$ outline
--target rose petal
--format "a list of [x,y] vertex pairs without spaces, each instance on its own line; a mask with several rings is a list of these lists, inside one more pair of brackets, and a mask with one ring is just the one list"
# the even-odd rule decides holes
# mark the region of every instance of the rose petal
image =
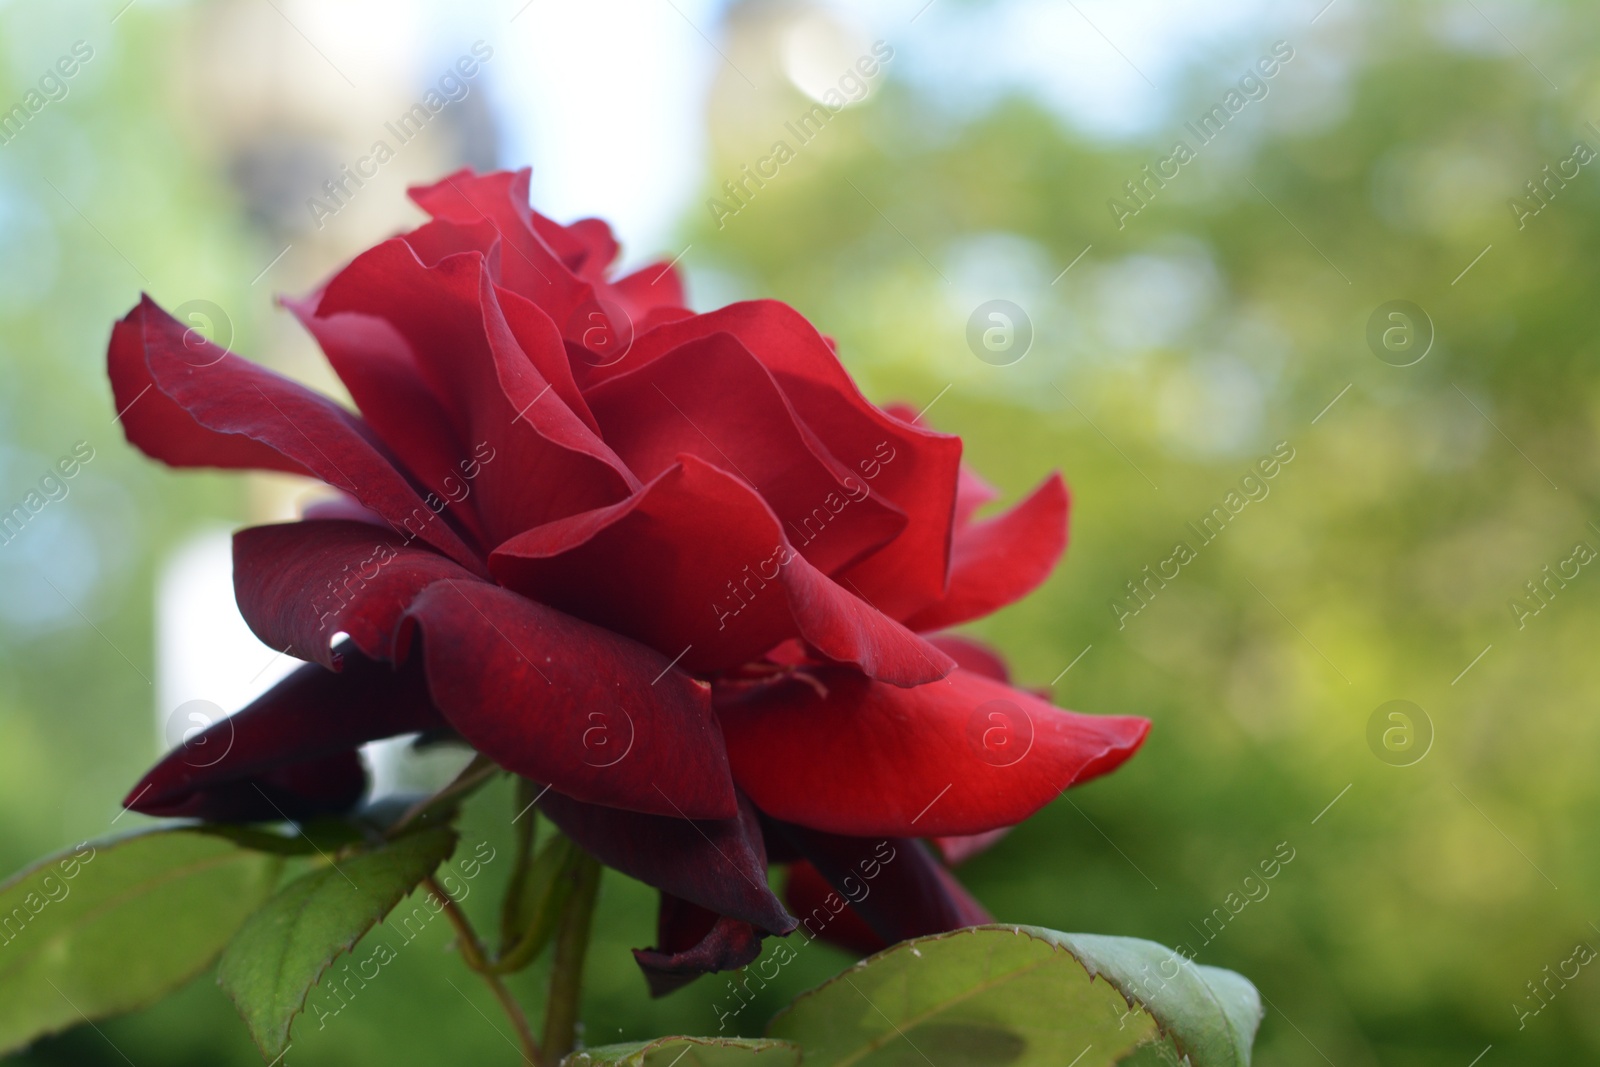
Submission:
[[586,302],[593,299],[593,287],[574,276],[574,265],[580,265],[590,252],[579,239],[566,235],[564,229],[532,212],[528,200],[530,169],[477,175],[465,168],[431,185],[408,189],[411,199],[435,218],[467,225],[488,224],[501,240],[500,272],[504,285],[537,304],[560,326]]
[[926,636],[929,642],[951,657],[960,668],[980,674],[1006,684],[1010,683],[1010,674],[1006,662],[994,649],[974,639],[961,635],[943,633]]
[[763,839],[753,808],[741,799],[738,817],[718,820],[699,820],[643,814],[581,802],[551,789],[539,799],[540,809],[583,849],[608,866],[674,896],[721,915],[747,922],[773,934],[785,934],[797,925],[768,887]]
[[906,619],[908,626],[920,632],[944,628],[987,615],[1025,596],[1046,579],[1065,549],[1069,504],[1068,493],[1059,475],[1051,475],[1030,496],[1008,512],[984,521],[956,527],[949,588],[943,599]]
[[727,918],[663,892],[658,913],[658,946],[650,949],[634,949],[633,954],[645,976],[653,998],[659,998],[679,989],[706,973],[740,969],[760,956],[762,936],[748,922]]
[[587,397],[605,439],[640,479],[651,480],[672,466],[679,454],[691,454],[754,487],[777,516],[792,543],[818,568],[828,574],[887,544],[906,528],[906,515],[870,493],[867,485],[841,464],[805,428],[768,371],[731,335],[719,334],[685,344],[633,372],[590,390]]
[[203,820],[209,822],[236,823],[290,821],[302,822],[321,816],[345,813],[355,806],[367,788],[367,774],[359,753],[353,749],[314,759],[290,764],[247,777],[210,786],[185,795],[182,800],[155,810],[133,805],[130,809],[154,816]]
[[107,359],[127,439],[148,454],[174,466],[257,467],[309,475],[345,491],[398,528],[409,521],[417,526],[419,537],[477,573],[481,566],[476,554],[447,523],[440,521],[374,440],[364,423],[329,399],[198,338],[145,297],[114,329]]
[[[847,837],[790,826],[787,833],[823,877],[879,938],[888,943],[994,921],[987,912],[916,840],[890,837],[882,839]],[[815,909],[803,919],[811,921],[832,916],[826,906],[820,918]]]
[[1004,827],[979,834],[935,837],[933,841],[947,865],[955,867],[991,848],[1010,833],[1012,827]]
[[810,939],[820,939],[863,957],[887,947],[888,943],[875,932],[809,861],[799,860],[789,865],[784,885],[783,899],[792,913],[800,918],[801,928]]
[[395,661],[395,635],[401,619],[418,593],[435,582],[445,579],[477,581],[469,572],[434,552],[422,548],[388,529],[343,520],[305,520],[298,522],[249,528],[234,534],[233,566],[235,594],[241,613],[259,639],[286,654],[337,670],[342,664],[331,643],[336,634],[347,633],[353,645],[369,658]]
[[283,301],[305,328],[312,334],[369,425],[406,467],[455,517],[481,540],[483,533],[472,508],[447,499],[446,484],[458,482],[470,451],[457,436],[439,400],[427,386],[404,339],[390,324],[372,316],[351,313],[319,317],[314,314],[316,296],[304,301]]
[[952,662],[936,649],[826,577],[793,550],[770,509],[747,484],[688,454],[627,502],[529,531],[497,547],[490,563],[498,580],[529,596],[631,636],[681,660],[689,670],[712,672],[739,666],[787,638],[801,635],[829,659],[856,664],[871,676],[898,685],[918,684],[943,676]]
[[[472,221],[458,221],[437,219],[397,236],[411,247],[417,257],[425,266],[433,267],[446,258],[466,252],[477,252],[484,256],[491,276],[498,280],[501,275],[500,269],[502,240],[498,229],[487,219]],[[308,299],[313,307],[322,294],[320,290]]]
[[716,698],[736,782],[760,809],[778,819],[839,834],[940,836],[978,833],[1021,822],[1070,786],[1116,768],[1140,746],[1150,726],[1146,719],[1082,715],[1057,709],[1036,697],[970,671],[956,670],[944,681],[909,689],[883,685],[843,668],[803,668],[811,681],[793,677],[766,685],[717,687]]
[[359,256],[329,283],[318,305],[319,317],[352,311],[385,319],[406,339],[422,376],[455,423],[457,433],[483,461],[470,490],[489,537],[496,542],[535,525],[619,501],[638,485],[615,454],[563,400],[550,376],[567,381],[563,391],[578,399],[561,340],[538,311],[519,299],[503,309],[480,255],[454,255],[426,268],[405,241],[391,240]]
[[[423,656],[432,699],[454,728],[474,747],[510,770],[548,784],[579,800],[643,812],[703,818],[730,818],[738,811],[724,746],[705,686],[676,671],[664,656],[628,639],[486,583],[447,579],[431,584],[413,600],[404,617],[421,630]],[[408,626],[403,625],[397,655],[405,656]]]
[[641,367],[689,341],[719,332],[731,333],[769,369],[802,420],[841,462],[865,481],[871,490],[905,513],[909,521],[905,533],[846,573],[861,595],[892,616],[902,619],[943,596],[950,560],[950,540],[961,447],[960,438],[936,433],[891,416],[865,400],[829,345],[799,313],[778,301],[747,301],[641,331],[625,357],[606,367],[578,368],[579,384],[587,391],[604,381]]
[[[234,804],[242,796],[248,806],[255,781],[272,781],[272,774],[290,766],[315,762],[323,768],[348,769],[349,761],[323,760],[349,752],[369,741],[436,728],[444,724],[427,697],[420,673],[415,669],[396,672],[387,666],[352,654],[342,672],[334,673],[314,664],[301,667],[237,713],[216,722],[167,755],[141,779],[125,800],[126,807],[150,815],[194,815]],[[341,788],[334,782],[333,795],[341,795]]]
[[686,301],[682,281],[672,262],[663,261],[650,264],[613,282],[610,290],[618,303],[622,305],[633,319],[635,334],[640,333],[649,328],[657,315],[682,310]]
[[[607,223],[600,218],[584,218],[560,228],[564,237],[582,248],[582,258],[571,268],[580,276],[592,281],[604,281],[606,271],[620,252],[620,247]],[[555,246],[555,241],[547,238],[547,242]]]
[[[964,464],[959,470],[954,521],[957,529],[969,523],[977,510],[999,497],[1000,492]],[[905,414],[914,420],[916,414],[905,408]],[[890,406],[888,410],[895,413],[899,406]]]

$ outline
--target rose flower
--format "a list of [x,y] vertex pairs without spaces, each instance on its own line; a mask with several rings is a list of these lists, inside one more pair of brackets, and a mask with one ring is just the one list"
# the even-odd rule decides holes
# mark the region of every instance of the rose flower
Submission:
[[296,522],[241,530],[233,541],[236,602],[256,636],[307,664],[214,730],[233,738],[223,759],[200,761],[174,751],[130,791],[128,805],[143,813],[222,821],[295,820],[354,807],[366,786],[359,745],[420,731],[449,734],[545,789],[540,810],[595,858],[661,890],[658,948],[636,953],[658,993],[703,972],[742,966],[798,921],[768,887],[768,862],[790,864],[787,898],[810,932],[863,947],[988,920],[947,869],[1078,782],[1114,769],[1138,748],[1149,726],[1142,718],[1075,715],[1008,684],[1004,663],[976,642],[938,633],[1018,600],[1045,579],[1065,547],[1068,494],[1056,475],[1004,515],[974,518],[995,492],[960,466],[961,441],[864,400],[823,336],[786,304],[757,300],[695,315],[670,265],[609,277],[618,244],[598,219],[562,226],[530,210],[527,171],[478,176],[466,170],[410,194],[432,221],[364,252],[291,309],[320,345],[360,413],[199,338],[145,297],[112,331],[108,369],[128,440],[172,466],[280,470],[319,479],[340,492]]

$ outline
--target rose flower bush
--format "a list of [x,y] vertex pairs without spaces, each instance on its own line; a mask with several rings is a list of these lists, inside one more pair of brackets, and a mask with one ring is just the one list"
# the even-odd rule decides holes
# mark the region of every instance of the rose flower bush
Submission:
[[[513,773],[572,848],[660,890],[657,944],[635,954],[657,996],[705,973],[749,965],[768,936],[822,936],[865,951],[992,921],[949,870],[1074,785],[1113,770],[1137,750],[1149,729],[1143,718],[1073,714],[1013,685],[995,652],[946,630],[1014,602],[1044,581],[1065,548],[1068,492],[1055,474],[1007,512],[977,516],[997,493],[961,464],[961,439],[930,430],[910,408],[877,408],[860,394],[826,338],[786,304],[759,300],[694,314],[670,264],[612,277],[618,245],[600,220],[559,225],[529,209],[527,170],[478,176],[465,170],[410,194],[432,220],[361,254],[308,296],[285,303],[319,344],[360,413],[205,341],[146,297],[113,329],[107,362],[128,441],[170,466],[280,470],[320,480],[338,492],[294,522],[244,529],[234,537],[234,585],[241,614],[262,642],[308,662],[260,698],[162,759],[127,795],[133,811],[219,823],[307,821],[356,809],[366,788],[360,745],[405,733],[461,739],[491,765]],[[769,888],[769,865],[786,867],[783,900]],[[546,1054],[565,1052],[571,1033],[546,1033]]]

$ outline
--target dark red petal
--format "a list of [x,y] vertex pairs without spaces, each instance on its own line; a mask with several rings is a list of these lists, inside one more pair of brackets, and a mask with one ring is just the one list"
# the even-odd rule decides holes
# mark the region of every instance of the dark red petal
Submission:
[[349,493],[397,527],[409,521],[417,525],[422,539],[476,572],[482,566],[474,552],[432,511],[373,439],[365,423],[327,398],[198,338],[145,297],[113,331],[109,355],[110,371],[128,439],[154,458],[176,466],[257,467],[310,475]]
[[[445,259],[464,253],[477,253],[483,257],[485,274],[496,283],[495,291],[511,329],[552,389],[554,396],[562,400],[592,429],[598,432],[577,389],[557,330],[554,342],[541,338],[536,344],[522,341],[532,331],[549,331],[553,328],[546,313],[526,298],[500,286],[501,237],[493,226],[486,222],[463,224],[440,220],[431,222],[396,239],[408,245],[421,265],[430,269],[440,266]],[[302,301],[290,304],[299,313],[314,314],[326,290],[325,286]],[[525,321],[530,318],[539,325],[528,326]],[[415,366],[408,349],[407,362]],[[364,402],[357,396],[358,407]]]
[[627,502],[529,531],[497,547],[491,565],[498,580],[529,596],[631,636],[681,660],[688,669],[712,672],[740,666],[787,638],[801,635],[831,660],[856,664],[869,675],[897,685],[915,685],[943,676],[953,664],[944,654],[829,579],[794,551],[768,506],[742,481],[688,454]]
[[[550,386],[552,398],[563,402],[593,434],[600,435],[600,428],[575,381],[566,347],[557,326],[544,311],[527,299],[506,288],[496,286],[494,291],[497,302],[514,339]],[[607,452],[608,462],[616,458]]]
[[977,640],[961,635],[943,633],[926,636],[928,641],[951,657],[960,668],[974,672],[1007,684],[1011,681],[1007,664],[997,651]]
[[240,611],[258,638],[286,654],[339,670],[340,662],[330,643],[336,634],[346,633],[360,652],[373,659],[394,660],[396,629],[415,596],[432,583],[445,579],[473,582],[477,579],[453,562],[389,530],[354,521],[307,519],[299,522],[249,528],[235,534],[233,544],[234,588]]
[[945,836],[934,838],[933,842],[949,867],[956,867],[973,857],[991,848],[1010,833],[1012,827],[1004,827],[976,835]]
[[651,480],[670,468],[680,454],[691,454],[754,487],[779,519],[792,544],[819,569],[829,574],[883,546],[905,529],[906,515],[869,492],[868,485],[832,456],[801,422],[768,371],[730,334],[717,334],[687,343],[631,373],[613,379],[589,391],[587,398],[606,440],[640,479]]
[[456,434],[442,405],[423,379],[405,340],[389,323],[373,316],[350,313],[318,317],[313,313],[318,294],[304,301],[282,301],[312,334],[369,425],[423,486],[477,537],[483,536],[472,509],[450,501],[446,490],[461,481],[461,464],[469,459],[470,451]]
[[305,821],[319,816],[343,813],[354,807],[365,791],[368,777],[359,753],[353,749],[306,761],[288,764],[255,775],[210,786],[186,795],[182,801],[146,814],[227,823]]
[[[787,831],[822,876],[881,940],[890,943],[993,921],[986,910],[915,840],[904,838],[870,838],[848,837],[791,827]],[[819,919],[815,910],[801,922]]]
[[[258,779],[294,789],[295,774],[274,779],[271,775],[293,765],[328,760],[369,741],[440,727],[443,722],[429,701],[418,669],[396,672],[387,665],[348,655],[345,671],[334,673],[314,664],[301,667],[236,714],[218,721],[168,754],[129,793],[125,806],[148,815],[195,815],[208,810],[213,800],[230,803],[255,791],[251,782]],[[334,768],[348,768],[348,762],[331,761]]]
[[396,238],[362,254],[330,282],[318,305],[319,317],[353,311],[387,320],[408,343],[422,377],[450,416],[458,435],[482,462],[469,488],[486,531],[494,542],[542,523],[621,500],[638,485],[618,458],[561,396],[580,403],[561,340],[545,316],[524,301],[515,298],[503,309],[480,255],[450,256],[431,268],[424,266],[407,243]]
[[1025,596],[1046,579],[1066,547],[1069,496],[1059,475],[1052,474],[1036,491],[1006,514],[955,529],[949,589],[943,599],[907,619],[907,625],[918,632],[944,628],[988,614]]
[[252,436],[216,430],[197,421],[192,414],[159,387],[149,363],[149,346],[171,347],[198,367],[210,365],[220,351],[198,334],[179,325],[145,295],[124,319],[114,325],[108,348],[108,371],[115,403],[127,440],[150,456],[175,467],[204,467],[274,470],[304,475],[305,466],[271,445]]
[[721,915],[747,922],[776,935],[787,933],[797,925],[768,887],[764,843],[754,810],[742,800],[737,818],[718,820],[694,820],[643,814],[579,802],[552,789],[539,798],[540,809],[568,836],[602,863],[674,896]]
[[829,345],[799,313],[777,301],[751,301],[663,324],[639,334],[627,356],[606,367],[578,369],[579,381],[586,391],[601,382],[645,365],[686,342],[722,331],[732,334],[771,371],[802,420],[840,461],[862,478],[874,492],[908,515],[909,525],[900,537],[846,573],[862,597],[900,619],[938,600],[944,593],[950,560],[950,540],[961,448],[960,438],[936,433],[891,416],[865,400]]
[[883,685],[843,668],[804,669],[809,678],[793,677],[762,686],[718,686],[716,697],[736,781],[762,811],[782,820],[839,834],[937,836],[979,833],[1023,821],[1069,786],[1115,769],[1140,746],[1150,726],[1147,719],[1082,715],[1057,709],[1034,696],[970,671],[956,670],[944,681],[909,689]]
[[783,899],[792,913],[800,918],[801,928],[808,937],[822,940],[864,957],[887,947],[888,943],[875,932],[809,861],[799,860],[789,866],[783,890]]
[[741,968],[755,960],[760,953],[762,935],[748,923],[722,916],[663,892],[658,917],[658,944],[656,948],[632,950],[635,958],[646,978],[652,997],[662,997],[688,984],[703,974]]
[[[738,809],[722,738],[705,686],[672,669],[668,658],[626,638],[485,582],[448,580],[433,583],[413,600],[404,618],[420,627],[429,689],[439,710],[471,745],[511,771],[548,784],[579,800],[642,812],[702,818],[732,818]],[[398,655],[405,656],[404,629]]]

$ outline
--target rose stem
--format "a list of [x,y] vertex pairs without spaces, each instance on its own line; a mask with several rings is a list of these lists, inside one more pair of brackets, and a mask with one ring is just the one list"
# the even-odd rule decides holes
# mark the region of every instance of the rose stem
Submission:
[[599,864],[590,856],[580,852],[567,874],[574,882],[573,890],[564,907],[557,932],[544,1023],[543,1042],[553,1066],[574,1046],[583,968],[590,935],[601,871]]
[[544,1063],[539,1045],[534,1036],[524,1011],[499,976],[491,970],[483,947],[468,918],[456,902],[437,882],[433,877],[429,875],[422,883],[442,904],[447,917],[457,932],[460,952],[468,967],[482,976],[501,1005],[517,1032],[524,1058],[530,1064],[538,1066]]

